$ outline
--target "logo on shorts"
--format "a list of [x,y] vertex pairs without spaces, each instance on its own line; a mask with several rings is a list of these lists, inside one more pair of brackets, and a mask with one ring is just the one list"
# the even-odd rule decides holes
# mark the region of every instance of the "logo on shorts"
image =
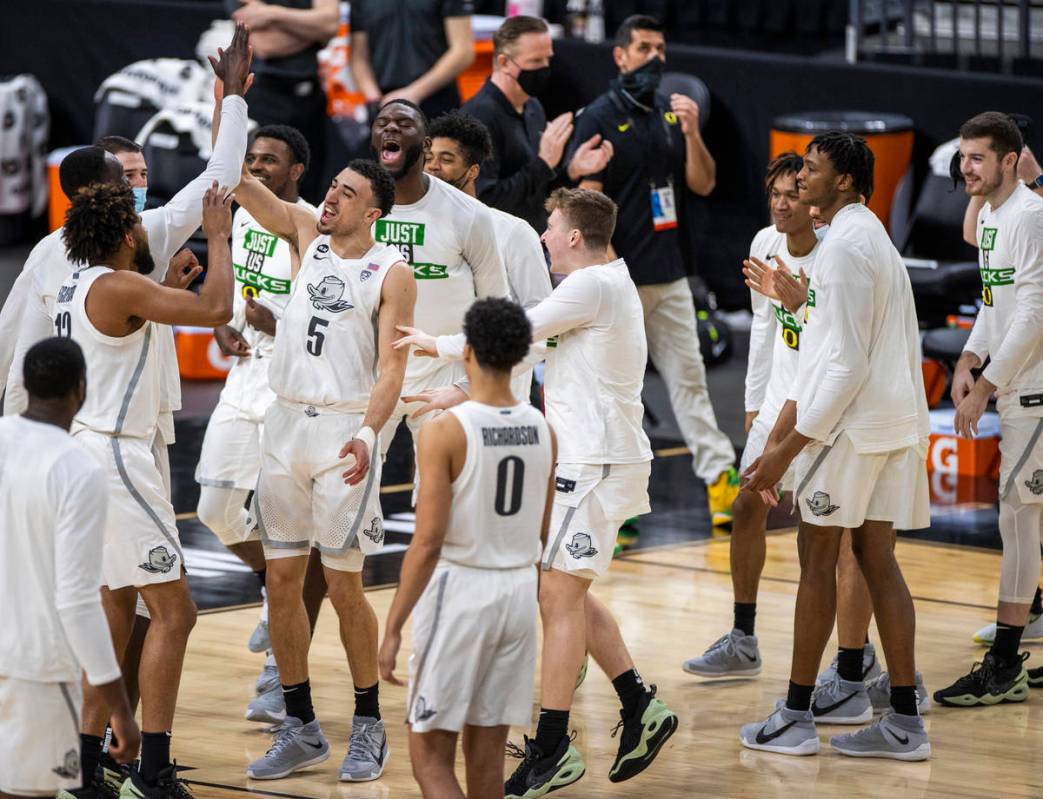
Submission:
[[172,554],[167,550],[165,546],[158,546],[151,549],[148,554],[148,561],[138,566],[149,573],[168,573],[172,569],[178,558],[177,554]]
[[814,516],[818,517],[830,515],[840,507],[831,503],[829,494],[821,491],[816,491],[810,498],[806,498],[806,503]]
[[592,543],[590,535],[586,533],[576,533],[566,547],[567,552],[575,559],[588,558],[593,557],[598,554],[598,550],[591,545]]
[[370,526],[363,529],[364,534],[378,544],[382,544],[385,536],[381,518],[379,517],[374,517],[371,521]]
[[1031,480],[1025,481],[1025,484],[1035,496],[1043,494],[1043,469],[1034,470]]
[[345,283],[341,279],[328,274],[318,285],[308,284],[307,289],[310,295],[312,305],[318,310],[324,310],[339,313],[354,307],[351,303],[342,300],[346,287]]
[[65,754],[63,764],[52,769],[53,773],[65,779],[77,779],[81,777],[79,752],[75,749],[71,749]]
[[437,711],[427,707],[426,702],[423,696],[418,696],[415,707],[414,716],[414,723],[427,720],[436,715]]
[[555,486],[557,492],[566,493],[570,493],[574,491],[576,487],[576,481],[561,477],[556,477]]

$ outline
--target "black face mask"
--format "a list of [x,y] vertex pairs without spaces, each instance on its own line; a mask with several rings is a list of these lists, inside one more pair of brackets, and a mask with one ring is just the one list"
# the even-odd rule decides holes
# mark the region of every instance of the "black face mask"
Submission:
[[521,89],[528,95],[532,97],[538,97],[544,94],[550,83],[551,77],[551,68],[547,66],[534,69],[522,69],[516,79]]
[[628,94],[635,100],[645,105],[652,105],[656,91],[660,84],[664,70],[664,62],[659,57],[654,57],[644,65],[630,72],[621,74],[619,78],[619,88]]

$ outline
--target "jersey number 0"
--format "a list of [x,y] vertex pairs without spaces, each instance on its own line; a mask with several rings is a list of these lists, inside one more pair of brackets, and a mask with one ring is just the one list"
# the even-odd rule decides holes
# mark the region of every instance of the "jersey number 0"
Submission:
[[497,467],[497,480],[494,507],[498,515],[509,516],[516,514],[520,509],[522,501],[524,476],[524,462],[520,457],[512,455],[500,460]]

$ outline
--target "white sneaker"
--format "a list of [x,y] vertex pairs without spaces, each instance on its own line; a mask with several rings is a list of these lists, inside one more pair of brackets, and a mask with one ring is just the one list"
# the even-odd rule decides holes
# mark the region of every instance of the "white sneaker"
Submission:
[[[1025,628],[1021,638],[1022,642],[1043,640],[1043,615],[1030,614],[1029,622]],[[973,636],[973,640],[977,643],[986,646],[990,646],[994,643],[997,624],[994,622],[977,631]]]

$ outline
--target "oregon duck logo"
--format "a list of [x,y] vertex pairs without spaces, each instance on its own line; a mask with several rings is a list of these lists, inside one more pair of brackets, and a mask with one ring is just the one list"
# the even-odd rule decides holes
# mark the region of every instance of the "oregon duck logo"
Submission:
[[307,288],[314,308],[339,313],[354,307],[351,303],[342,300],[346,287],[345,283],[335,276],[327,275],[318,285],[308,284]]
[[369,527],[363,528],[363,533],[377,544],[383,543],[384,538],[384,530],[381,519],[380,517],[373,517]]
[[831,503],[829,494],[821,491],[816,491],[810,498],[806,498],[806,503],[814,516],[824,516],[829,515],[837,510],[839,506]]
[[151,549],[148,554],[148,559],[145,563],[139,564],[139,567],[150,573],[167,573],[172,569],[178,558],[177,554],[173,554],[168,551],[165,546],[159,546]]
[[574,559],[588,558],[593,557],[598,554],[598,550],[592,546],[592,541],[590,535],[586,533],[576,533],[571,540],[566,546],[566,550]]
[[428,707],[423,696],[418,696],[415,706],[414,715],[414,722],[423,721],[432,718],[438,711]]
[[1025,481],[1025,484],[1034,495],[1043,495],[1043,469],[1037,469],[1034,472],[1030,480]]
[[53,773],[66,779],[76,779],[81,778],[79,753],[76,749],[71,749],[65,754],[63,764],[52,769]]

